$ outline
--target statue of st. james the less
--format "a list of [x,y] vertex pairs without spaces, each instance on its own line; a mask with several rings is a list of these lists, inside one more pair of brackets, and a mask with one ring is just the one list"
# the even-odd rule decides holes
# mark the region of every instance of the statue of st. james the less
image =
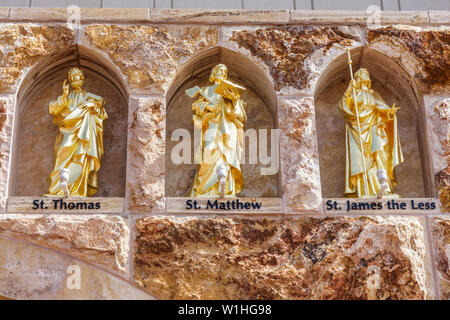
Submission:
[[345,196],[361,198],[365,197],[372,198],[383,196],[393,198],[400,197],[392,191],[397,182],[394,172],[394,167],[403,162],[403,158],[397,125],[396,113],[398,109],[394,104],[391,108],[386,104],[378,93],[371,88],[371,82],[368,70],[362,67],[355,74],[355,80],[353,77],[339,104],[339,108],[345,122],[346,132],[346,147]]

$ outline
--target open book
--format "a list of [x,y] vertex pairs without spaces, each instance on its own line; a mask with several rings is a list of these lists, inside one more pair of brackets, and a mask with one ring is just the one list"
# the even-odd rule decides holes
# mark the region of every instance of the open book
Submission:
[[194,98],[197,94],[201,93],[201,88],[199,86],[195,86],[189,89],[185,90],[185,93],[192,98]]
[[[230,81],[226,80],[222,80],[219,85],[218,85],[214,91],[214,92],[223,96],[224,94],[225,89],[231,89],[236,92],[239,97],[241,96],[246,89],[246,88],[243,87],[233,83]],[[185,93],[192,98],[194,98],[197,94],[201,94],[204,97],[210,102],[212,103],[209,98],[198,85],[191,88],[186,90],[185,89]]]
[[236,92],[239,97],[241,96],[246,89],[243,87],[233,83],[230,81],[226,80],[222,80],[219,85],[218,85],[214,91],[214,92],[223,96],[226,89],[231,89]]

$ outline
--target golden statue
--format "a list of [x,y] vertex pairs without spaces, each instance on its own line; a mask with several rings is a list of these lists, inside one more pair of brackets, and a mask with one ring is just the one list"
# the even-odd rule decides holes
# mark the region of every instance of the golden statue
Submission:
[[[63,84],[63,94],[49,104],[49,113],[54,116],[53,121],[58,127],[59,131],[55,143],[55,166],[49,178],[50,188],[45,196],[78,196],[82,197],[94,195],[98,190],[97,173],[100,167],[103,153],[103,121],[108,118],[104,108],[105,102],[103,98],[83,90],[84,76],[81,70],[73,67],[68,74],[68,79],[73,89],[69,94],[69,86],[66,79]],[[67,176],[63,179],[64,172]],[[65,180],[63,184],[61,180]]]
[[[392,191],[396,184],[394,169],[397,165],[403,162],[403,157],[399,137],[397,125],[396,112],[399,108],[394,105],[390,108],[383,100],[378,93],[371,89],[371,80],[367,69],[361,68],[355,74],[356,79],[352,79],[344,95],[340,101],[339,108],[346,124],[346,156],[345,197],[367,197],[371,198],[385,196],[391,198],[400,197]],[[358,103],[355,110],[355,99]],[[351,61],[349,55],[349,63],[351,69]]]
[[192,98],[198,96],[197,100],[192,103],[193,120],[195,129],[201,130],[201,146],[196,150],[195,159],[200,165],[194,179],[194,183],[191,192],[191,197],[234,197],[243,189],[244,181],[240,166],[241,156],[243,149],[243,128],[247,119],[245,108],[245,103],[241,98],[244,88],[227,80],[228,68],[223,64],[218,64],[211,71],[209,80],[213,85],[201,88],[197,86],[185,91]]

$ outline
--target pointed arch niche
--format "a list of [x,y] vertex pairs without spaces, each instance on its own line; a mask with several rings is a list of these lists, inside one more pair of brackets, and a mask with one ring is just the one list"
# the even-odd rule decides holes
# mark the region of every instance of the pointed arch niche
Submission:
[[[397,172],[398,184],[395,191],[404,198],[417,198],[430,197],[432,193],[432,187],[428,154],[425,137],[424,118],[421,94],[415,83],[404,69],[396,61],[373,49],[359,47],[351,51],[354,72],[363,67],[368,69],[371,77],[372,89],[379,92],[384,101],[389,105],[395,104],[401,108],[397,115],[400,140],[405,161],[396,168]],[[339,102],[347,87],[350,80],[350,75],[347,60],[347,53],[339,56],[327,66],[318,81],[315,91],[315,104],[319,152],[319,156],[322,192],[323,198],[344,198],[345,156],[345,126],[338,109]]]
[[48,58],[32,68],[25,77],[18,92],[14,126],[12,158],[9,183],[9,197],[42,196],[48,189],[47,179],[53,169],[54,163],[54,144],[58,130],[48,110],[48,103],[62,94],[62,85],[71,67],[77,66],[82,70],[85,76],[85,82],[83,88],[88,91],[103,97],[106,101],[105,109],[108,115],[104,128],[104,153],[99,174],[99,190],[94,197],[125,197],[127,136],[128,96],[125,83],[117,70],[105,57],[90,49],[80,46],[75,46],[65,52]]
[[[255,129],[259,136],[259,129],[267,129],[268,151],[270,155],[271,129],[276,128],[277,118],[276,106],[277,101],[273,85],[263,70],[243,55],[222,47],[215,47],[199,54],[187,62],[180,70],[169,87],[166,98],[167,106],[166,129],[166,154],[165,165],[166,171],[165,192],[167,197],[188,197],[198,165],[193,163],[194,147],[193,139],[191,145],[191,164],[174,164],[171,159],[172,149],[180,142],[171,140],[172,133],[179,128],[187,129],[193,138],[194,132],[191,107],[193,100],[184,91],[196,85],[201,87],[210,85],[209,76],[211,70],[217,63],[224,63],[228,68],[228,78],[248,89],[242,97],[247,103],[247,122],[244,130]],[[270,175],[261,175],[260,168],[269,166],[260,164],[259,158],[257,164],[249,164],[249,138],[245,138],[245,164],[241,164],[244,177],[244,189],[237,197],[262,197],[273,198],[279,196],[279,174]]]

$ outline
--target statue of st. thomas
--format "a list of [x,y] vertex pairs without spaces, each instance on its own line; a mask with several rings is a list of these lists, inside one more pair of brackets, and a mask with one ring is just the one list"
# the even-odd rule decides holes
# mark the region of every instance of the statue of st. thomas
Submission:
[[55,166],[49,178],[50,188],[45,196],[64,196],[65,192],[60,180],[60,175],[63,170],[69,174],[66,184],[70,196],[86,197],[94,195],[98,190],[98,173],[104,151],[103,146],[103,121],[108,117],[104,107],[105,102],[103,98],[83,90],[84,76],[81,70],[77,68],[72,68],[67,75],[73,90],[69,91],[69,86],[66,79],[63,84],[63,94],[49,104],[49,111],[53,118],[54,123],[58,126],[59,130],[55,143]]

